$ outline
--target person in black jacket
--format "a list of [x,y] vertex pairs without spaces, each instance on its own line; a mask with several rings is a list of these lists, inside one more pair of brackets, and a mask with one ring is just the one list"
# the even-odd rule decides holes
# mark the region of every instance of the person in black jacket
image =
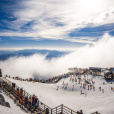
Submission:
[[79,114],[83,114],[83,111],[81,109]]
[[50,109],[46,108],[45,114],[49,114],[49,110]]

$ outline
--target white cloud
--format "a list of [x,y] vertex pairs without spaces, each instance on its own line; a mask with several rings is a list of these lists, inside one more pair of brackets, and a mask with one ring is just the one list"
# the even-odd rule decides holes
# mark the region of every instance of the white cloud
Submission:
[[65,40],[72,42],[77,42],[89,44],[93,44],[97,41],[94,40],[98,37],[73,37],[71,38],[73,39],[69,38]]
[[95,26],[101,25],[109,23],[114,23],[114,7],[112,8],[108,8],[110,9],[106,11],[98,14],[98,16],[97,16],[93,19],[91,19],[94,24],[97,24]]
[[[61,0],[46,0],[42,1],[38,0],[29,0],[25,1],[25,0],[20,3],[21,8],[16,10],[14,10],[14,14],[13,15],[18,19],[9,25],[13,28],[19,29],[19,31],[17,32],[12,32],[10,31],[6,33],[7,32],[2,32],[1,31],[0,36],[15,36],[34,37],[46,38],[57,39],[62,39],[67,40],[68,34],[76,29],[85,27],[90,23],[94,23],[91,25],[96,26],[110,23],[114,23],[114,5],[113,7],[114,1],[112,0],[107,0],[109,1],[103,0]],[[29,29],[28,28],[26,32],[21,31],[20,33],[21,26],[22,27],[29,23],[30,21],[31,23]]]
[[59,47],[55,47],[49,46],[50,47],[45,46],[47,47],[42,46],[38,47],[40,46],[35,47],[37,46],[34,47],[30,48],[32,47],[28,47],[24,48],[26,47],[23,47],[19,48],[21,47],[13,48],[6,47],[4,48],[0,48],[0,50],[12,51],[19,50],[29,49],[33,49],[46,50],[50,50],[63,51],[70,52],[75,51],[80,47],[75,48],[77,47],[61,47],[63,48]]
[[19,76],[23,78],[31,77],[34,75],[38,75],[36,76],[41,78],[39,79],[46,79],[50,77],[56,76],[60,74],[68,72],[68,68],[71,67],[86,67],[86,68],[91,66],[100,67],[113,67],[114,65],[114,61],[113,63],[114,57],[114,37],[112,37],[107,34],[105,34],[102,38],[102,39],[92,46],[85,46],[81,48],[76,51],[69,54],[65,56],[57,58],[52,58],[54,59],[48,60],[47,61],[46,56],[42,55],[36,54],[32,56],[26,57],[14,57],[9,59],[5,61],[0,61],[0,68],[2,69],[3,73],[3,75],[7,74],[13,76]]

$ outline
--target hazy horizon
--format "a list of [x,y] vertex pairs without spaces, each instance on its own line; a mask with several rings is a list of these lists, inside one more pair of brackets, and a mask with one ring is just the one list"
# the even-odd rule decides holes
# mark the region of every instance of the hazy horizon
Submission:
[[88,45],[78,49],[78,50],[68,54],[64,55],[63,56],[50,59],[48,59],[47,60],[46,55],[38,54],[36,54],[29,56],[12,57],[5,61],[0,61],[0,68],[2,69],[3,73],[3,75],[8,74],[6,75],[11,75],[12,77],[19,76],[24,78],[36,76],[41,79],[45,79],[62,74],[68,72],[68,68],[73,67],[80,67],[84,68],[93,67],[113,67],[114,65],[113,59],[114,57],[114,47],[113,43],[114,41],[114,37],[110,36],[109,34],[105,34],[95,45],[90,46]]

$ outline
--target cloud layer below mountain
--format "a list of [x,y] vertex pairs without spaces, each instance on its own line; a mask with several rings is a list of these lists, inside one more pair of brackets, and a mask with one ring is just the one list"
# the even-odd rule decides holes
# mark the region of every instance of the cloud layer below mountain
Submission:
[[3,75],[18,76],[19,76],[23,78],[27,78],[35,76],[39,78],[40,79],[47,79],[50,77],[56,76],[60,74],[68,72],[68,68],[71,67],[76,67],[87,68],[91,66],[94,67],[114,67],[114,37],[113,37],[106,33],[99,41],[95,44],[91,46],[87,45],[81,48],[80,48],[76,51],[58,58],[53,58],[50,60],[46,59],[46,55],[36,54],[35,54],[31,56],[23,57],[25,56],[17,57],[12,57],[5,61],[0,61],[0,68],[2,69]]

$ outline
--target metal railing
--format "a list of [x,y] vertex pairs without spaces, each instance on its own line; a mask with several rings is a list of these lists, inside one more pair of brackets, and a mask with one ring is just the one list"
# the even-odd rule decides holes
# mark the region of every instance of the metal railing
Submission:
[[62,104],[62,105],[56,107],[52,109],[52,114],[59,114],[57,113],[62,114],[77,114],[77,112],[76,112],[71,109],[67,107]]
[[[76,114],[78,113],[69,108],[63,105],[63,104],[58,106],[54,108],[51,108],[44,104],[43,102],[39,101],[39,105],[38,109],[44,112],[47,108],[49,112],[49,114]],[[31,95],[24,90],[23,91],[23,96],[33,97],[31,96],[33,95]],[[6,83],[10,86],[12,87],[12,82],[10,81],[8,82],[4,82]],[[20,90],[20,87],[16,85],[15,86],[14,90],[16,93],[16,89],[19,88]],[[11,92],[11,94],[12,94],[12,93]]]

